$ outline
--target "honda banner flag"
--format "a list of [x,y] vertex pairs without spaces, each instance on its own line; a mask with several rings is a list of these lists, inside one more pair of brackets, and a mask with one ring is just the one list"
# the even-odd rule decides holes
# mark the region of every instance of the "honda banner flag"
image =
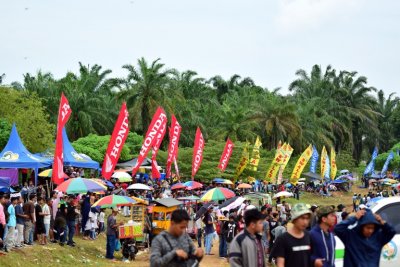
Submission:
[[58,116],[57,127],[57,131],[55,151],[53,165],[52,177],[52,181],[56,184],[60,184],[64,181],[63,160],[63,149],[62,130],[67,122],[72,112],[67,99],[62,92],[60,103]]
[[166,177],[171,177],[171,170],[172,162],[177,159],[178,155],[179,141],[181,131],[181,127],[179,123],[174,115],[172,115],[171,118],[171,126],[169,130],[169,137],[170,139],[168,149],[168,155],[166,167]]
[[204,143],[204,139],[200,129],[199,126],[196,131],[196,135],[194,145],[193,155],[192,164],[192,180],[193,180],[195,175],[199,169],[203,158]]
[[232,154],[234,146],[233,142],[228,138],[223,152],[221,156],[220,161],[218,167],[222,172],[224,172],[228,164],[230,158]]
[[138,156],[136,164],[133,168],[132,172],[132,176],[134,176],[144,160],[156,141],[158,134],[162,128],[163,125],[166,120],[167,122],[167,117],[165,112],[162,107],[158,107],[153,117],[148,129],[141,148]]
[[156,140],[153,146],[152,151],[152,178],[157,178],[157,179],[161,178],[161,175],[158,169],[158,165],[156,161],[157,154],[159,150],[159,148],[165,135],[167,126],[167,120],[165,120],[162,125],[158,134],[157,135]]
[[129,133],[128,112],[125,101],[121,107],[119,115],[115,124],[114,128],[105,156],[102,168],[102,176],[108,180],[110,179],[117,163],[124,144]]

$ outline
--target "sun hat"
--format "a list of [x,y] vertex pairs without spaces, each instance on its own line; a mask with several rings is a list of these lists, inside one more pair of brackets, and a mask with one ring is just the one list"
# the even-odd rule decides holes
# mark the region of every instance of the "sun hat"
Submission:
[[307,208],[306,204],[302,203],[297,203],[292,207],[291,214],[292,221],[302,216],[303,215],[307,214],[311,214],[312,212]]
[[323,206],[319,208],[317,212],[317,217],[320,218],[328,215],[329,214],[334,213],[335,211],[335,209],[331,206]]

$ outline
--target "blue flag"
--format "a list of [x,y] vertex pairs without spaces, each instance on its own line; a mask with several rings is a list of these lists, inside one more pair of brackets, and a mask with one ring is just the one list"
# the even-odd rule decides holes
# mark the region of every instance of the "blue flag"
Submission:
[[386,172],[387,172],[388,166],[390,162],[394,157],[393,151],[392,153],[391,151],[385,162],[381,172],[381,177],[384,177]]
[[374,172],[375,162],[375,160],[378,155],[378,149],[379,148],[375,147],[373,152],[372,155],[371,160],[367,166],[364,172],[364,175],[367,175]]
[[311,160],[310,168],[310,172],[315,173],[316,173],[317,161],[318,163],[319,156],[318,152],[315,146],[313,144],[313,152]]
[[324,178],[328,180],[330,180],[330,160],[328,154],[326,157],[326,170],[324,174]]

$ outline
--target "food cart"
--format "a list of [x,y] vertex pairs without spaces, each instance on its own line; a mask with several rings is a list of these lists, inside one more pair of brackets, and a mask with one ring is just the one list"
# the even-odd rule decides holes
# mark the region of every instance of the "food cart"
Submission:
[[173,198],[164,198],[162,199],[156,200],[154,201],[155,205],[152,210],[153,212],[153,234],[158,234],[164,230],[166,230],[169,228],[171,221],[171,213],[184,203]]
[[144,238],[143,232],[145,216],[145,210],[148,206],[148,202],[145,200],[135,197],[130,197],[133,199],[137,202],[136,204],[132,205],[131,210],[131,218],[135,227],[139,229],[140,227],[140,235],[135,236],[137,242],[143,242]]

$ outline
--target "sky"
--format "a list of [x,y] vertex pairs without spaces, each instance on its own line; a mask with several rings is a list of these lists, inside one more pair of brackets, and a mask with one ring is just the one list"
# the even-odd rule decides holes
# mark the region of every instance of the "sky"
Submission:
[[112,77],[125,77],[126,71],[120,67],[126,64],[136,64],[138,58],[143,57],[150,62],[158,58],[169,68],[175,68],[180,71],[194,70],[202,77],[209,78],[218,74],[227,79],[234,74],[252,78],[258,85],[271,89],[281,87],[284,94],[288,92],[286,87],[296,78],[295,73],[300,68],[309,72],[314,64],[319,64],[324,68],[329,64],[338,70],[356,71],[368,78],[368,85],[384,90],[386,94],[394,92],[400,97],[400,1],[394,0],[220,0],[65,0],[0,0],[0,73],[6,73],[5,84],[22,80],[24,72],[35,73],[39,70],[53,73],[55,78],[60,78],[69,71],[78,72],[78,62],[88,65],[98,64],[113,71]]

